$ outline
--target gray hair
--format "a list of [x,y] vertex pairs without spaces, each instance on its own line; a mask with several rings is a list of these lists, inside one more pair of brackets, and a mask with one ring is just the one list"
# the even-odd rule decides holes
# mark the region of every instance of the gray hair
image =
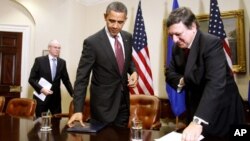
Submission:
[[126,7],[123,3],[116,1],[114,2],[113,2],[108,5],[106,10],[106,14],[109,14],[110,11],[121,12],[121,13],[125,13],[126,16],[127,14],[127,8]]
[[61,45],[59,41],[55,39],[51,40],[48,44],[48,47],[55,45],[55,44],[61,47]]

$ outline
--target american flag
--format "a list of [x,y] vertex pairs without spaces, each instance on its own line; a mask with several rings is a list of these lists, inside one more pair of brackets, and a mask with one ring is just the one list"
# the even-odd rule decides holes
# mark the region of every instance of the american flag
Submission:
[[228,40],[226,36],[226,34],[224,28],[223,22],[221,18],[220,9],[219,9],[217,0],[211,0],[210,3],[210,7],[209,26],[208,31],[209,33],[219,37],[222,41],[223,39],[223,44],[224,52],[225,52],[228,64],[232,70],[231,50],[229,46]]
[[154,95],[153,84],[153,82],[151,70],[150,61],[147,43],[147,38],[145,30],[144,21],[142,16],[141,5],[141,1],[139,1],[139,2],[134,29],[133,40],[133,54],[132,52],[133,60],[134,61],[139,77],[137,87],[133,89],[130,89],[130,93],[133,94],[139,94]]

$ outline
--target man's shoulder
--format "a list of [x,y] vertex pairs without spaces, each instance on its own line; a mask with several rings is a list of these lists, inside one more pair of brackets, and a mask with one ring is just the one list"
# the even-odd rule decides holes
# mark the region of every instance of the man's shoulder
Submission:
[[216,36],[206,32],[199,32],[201,33],[201,37],[205,39],[206,40],[221,40]]
[[48,59],[48,55],[44,55],[46,56],[40,56],[35,58],[35,60],[39,61]]
[[58,57],[58,61],[65,62],[67,61],[62,58]]
[[101,37],[105,35],[105,31],[106,30],[102,29],[100,30],[86,38],[85,40],[89,40],[99,38],[97,37]]
[[132,36],[132,34],[130,32],[122,30],[121,33],[122,34],[126,36]]

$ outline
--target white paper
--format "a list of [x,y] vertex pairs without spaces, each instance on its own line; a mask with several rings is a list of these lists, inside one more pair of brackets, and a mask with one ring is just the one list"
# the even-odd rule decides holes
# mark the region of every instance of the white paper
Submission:
[[[167,134],[164,136],[158,139],[155,139],[155,141],[181,141],[182,134],[174,131],[170,132],[169,134]],[[205,137],[201,135],[198,140],[200,141],[201,140]]]
[[[47,89],[51,89],[52,85],[52,84],[42,77],[41,77],[38,83],[43,87]],[[35,91],[32,93],[37,97],[43,101],[45,100],[46,96],[45,94],[41,93],[39,94]]]

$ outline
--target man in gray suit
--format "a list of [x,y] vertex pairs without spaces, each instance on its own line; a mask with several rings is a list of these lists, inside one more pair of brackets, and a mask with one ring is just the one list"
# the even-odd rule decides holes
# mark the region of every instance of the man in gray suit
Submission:
[[[201,32],[199,29],[199,25],[195,16],[189,8],[183,7],[172,11],[167,21],[168,32],[174,42],[171,62],[166,72],[166,80],[168,84],[180,91],[186,90],[187,117],[188,125],[183,132],[182,141],[196,141],[201,134],[205,136],[227,136],[230,130],[230,126],[234,124],[240,124],[244,122],[244,111],[241,97],[234,79],[233,73],[228,64],[226,58],[223,48],[223,41],[219,38],[210,34]],[[186,49],[190,49],[189,54],[187,53]]]
[[[80,121],[83,126],[82,119],[82,114],[87,88],[89,81],[90,73],[92,72],[90,91],[90,100],[91,120],[123,127],[127,127],[129,118],[130,103],[129,92],[129,87],[136,87],[138,76],[133,62],[132,61],[132,36],[128,32],[121,30],[127,18],[127,8],[122,2],[112,2],[108,6],[104,15],[106,26],[102,29],[93,35],[84,40],[82,53],[77,71],[76,81],[74,87],[74,102],[75,112],[68,122],[69,127],[72,127],[74,121]],[[117,41],[122,50],[121,54],[117,55]]]
[[[36,58],[33,66],[30,73],[29,82],[30,84],[38,94],[42,93],[47,96],[46,97],[44,101],[40,99],[36,96],[34,94],[33,98],[37,100],[36,115],[38,117],[40,117],[42,112],[47,112],[49,109],[52,114],[62,113],[61,112],[61,89],[60,91],[61,79],[67,90],[72,97],[73,93],[73,88],[70,81],[67,70],[66,65],[66,61],[59,57],[60,52],[61,48],[61,44],[56,40],[51,40],[48,45],[48,48],[49,54],[45,56],[38,57]],[[41,78],[45,79],[52,84],[52,85],[51,89],[46,89],[48,88],[43,87],[38,83]],[[53,68],[54,62],[55,64],[55,68]],[[54,69],[54,74],[53,72]]]

